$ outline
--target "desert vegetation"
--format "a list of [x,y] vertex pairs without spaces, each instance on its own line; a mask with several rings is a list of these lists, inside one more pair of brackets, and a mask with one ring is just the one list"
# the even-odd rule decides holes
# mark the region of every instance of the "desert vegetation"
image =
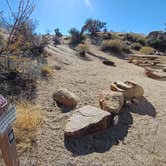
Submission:
[[122,165],[157,165],[162,165],[166,164],[164,143],[165,137],[163,134],[165,117],[165,108],[164,103],[166,99],[166,72],[166,31],[155,31],[148,34],[141,34],[130,32],[116,32],[108,30],[107,23],[103,20],[88,18],[79,29],[74,27],[68,30],[69,35],[62,34],[63,30],[55,28],[52,33],[42,34],[36,34],[37,23],[31,17],[35,8],[35,3],[31,0],[19,0],[17,8],[11,6],[9,1],[5,0],[8,7],[8,11],[9,15],[5,16],[5,11],[0,12],[0,94],[6,97],[9,102],[16,106],[17,114],[17,119],[13,126],[15,132],[17,148],[20,156],[22,165],[61,165],[117,165],[117,161]]

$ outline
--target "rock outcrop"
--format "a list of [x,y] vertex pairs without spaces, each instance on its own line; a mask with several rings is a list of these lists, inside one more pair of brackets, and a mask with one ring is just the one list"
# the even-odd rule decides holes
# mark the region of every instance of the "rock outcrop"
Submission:
[[111,122],[111,119],[112,115],[108,112],[102,110],[98,108],[87,105],[77,110],[76,111],[69,119],[67,123],[64,131],[64,135],[67,137],[75,137],[87,135],[104,129],[110,126]]
[[138,99],[142,98],[144,94],[144,89],[139,85],[134,82],[128,81],[124,82],[124,83],[120,81],[116,81],[118,82],[114,82],[111,86],[111,90],[121,92],[124,94],[125,101],[131,100]]
[[53,98],[55,102],[56,101],[58,105],[59,106],[72,107],[72,108],[76,107],[77,103],[78,105],[79,99],[75,94],[71,92],[66,89],[61,89],[59,90],[53,94]]
[[124,96],[122,92],[108,91],[102,91],[104,92],[100,95],[99,102],[101,109],[102,109],[111,113],[115,113],[115,114],[119,113],[124,104]]

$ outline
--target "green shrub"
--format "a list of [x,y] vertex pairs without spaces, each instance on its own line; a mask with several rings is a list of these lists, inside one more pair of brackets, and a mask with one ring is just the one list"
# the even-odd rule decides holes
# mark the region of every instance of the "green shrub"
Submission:
[[154,48],[146,46],[144,47],[142,47],[140,51],[142,54],[151,55],[149,54],[154,54],[154,50],[155,52]]
[[144,35],[133,33],[128,33],[124,36],[124,40],[126,40],[132,43],[136,42],[141,44],[144,45],[145,45],[145,39],[146,39]]
[[85,56],[87,54],[85,53],[89,51],[89,46],[86,44],[79,44],[78,46],[78,50],[80,55]]
[[112,40],[104,41],[102,44],[101,49],[104,51],[118,52],[122,52],[123,51],[127,53],[131,52],[130,51],[129,48],[125,43],[124,45],[123,41],[116,39]]
[[131,46],[132,49],[139,51],[141,49],[142,45],[139,43],[133,43]]

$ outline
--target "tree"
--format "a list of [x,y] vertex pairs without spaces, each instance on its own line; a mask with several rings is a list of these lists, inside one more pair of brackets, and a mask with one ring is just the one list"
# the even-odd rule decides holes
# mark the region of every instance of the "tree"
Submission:
[[85,24],[82,29],[82,33],[83,32],[87,31],[89,33],[93,36],[96,36],[96,33],[99,32],[100,32],[104,29],[106,29],[106,23],[104,22],[102,22],[98,20],[92,19],[88,19],[85,23]]
[[[7,57],[7,67],[10,68],[10,64],[9,57],[13,51],[15,51],[20,45],[24,44],[25,36],[24,36],[27,31],[28,30],[32,31],[30,24],[30,19],[29,19],[31,15],[34,10],[35,6],[33,0],[19,0],[18,7],[15,12],[14,10],[13,10],[10,3],[9,4],[9,0],[5,0],[9,9],[9,11],[12,17],[11,22],[9,22],[10,26],[9,35],[6,46],[1,50],[1,54],[4,53]],[[26,36],[27,38],[27,35]]]

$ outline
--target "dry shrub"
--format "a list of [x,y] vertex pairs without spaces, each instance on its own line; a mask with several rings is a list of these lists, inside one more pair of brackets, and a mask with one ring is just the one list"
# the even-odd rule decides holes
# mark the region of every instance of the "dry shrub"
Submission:
[[147,47],[142,47],[140,51],[142,54],[150,55],[155,53],[154,52],[155,50],[153,48],[146,46]]
[[41,69],[41,75],[45,77],[49,77],[52,76],[53,72],[52,68],[48,66],[43,66]]
[[132,49],[139,51],[141,49],[142,45],[141,44],[137,42],[138,43],[133,43],[131,46]]
[[124,52],[122,51],[129,53],[127,52],[131,52],[130,51],[127,45],[122,41],[117,39],[113,39],[113,40],[104,41],[101,46],[101,49],[104,51],[119,52]]
[[86,44],[79,44],[78,47],[79,54],[85,56],[86,52],[90,51],[89,50],[89,46]]
[[37,130],[40,126],[42,121],[41,110],[42,109],[38,106],[34,105],[27,101],[22,101],[16,105],[17,113],[17,119],[14,125],[14,128],[16,136],[16,142],[18,146],[19,150],[25,151],[31,148],[33,143],[35,143],[36,140]]

